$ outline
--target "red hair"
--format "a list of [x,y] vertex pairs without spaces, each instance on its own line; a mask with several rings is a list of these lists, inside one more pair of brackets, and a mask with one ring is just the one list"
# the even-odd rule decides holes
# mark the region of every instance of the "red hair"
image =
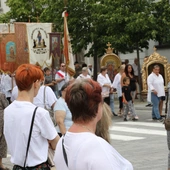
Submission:
[[21,65],[20,65],[16,71],[15,80],[16,78],[16,83],[18,87],[19,90],[22,91],[24,90],[29,91],[31,88],[33,83],[37,81],[38,80],[44,81],[42,80],[44,80],[44,76],[42,70],[38,67],[34,65],[30,64],[23,64]]
[[80,79],[82,80],[77,80],[73,83],[68,86],[67,89],[65,99],[72,114],[72,120],[75,122],[79,121],[84,122],[88,122],[94,118],[97,114],[99,104],[102,100],[101,92],[101,88],[99,84],[97,82],[90,79]]

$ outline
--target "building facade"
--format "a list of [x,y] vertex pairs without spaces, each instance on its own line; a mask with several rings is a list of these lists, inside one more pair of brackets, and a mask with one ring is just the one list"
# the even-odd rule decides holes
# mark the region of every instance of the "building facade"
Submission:
[[9,8],[6,4],[6,0],[0,0],[0,14],[5,13],[9,11]]

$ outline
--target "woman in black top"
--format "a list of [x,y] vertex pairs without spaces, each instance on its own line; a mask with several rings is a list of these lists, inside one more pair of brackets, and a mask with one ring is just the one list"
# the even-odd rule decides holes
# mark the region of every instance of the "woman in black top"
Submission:
[[129,85],[131,90],[132,100],[134,101],[136,93],[136,80],[134,75],[134,71],[132,65],[131,64],[127,64],[125,67],[124,74],[123,72],[121,80],[122,84],[123,87],[123,81],[124,77],[129,77],[130,81],[130,84]]

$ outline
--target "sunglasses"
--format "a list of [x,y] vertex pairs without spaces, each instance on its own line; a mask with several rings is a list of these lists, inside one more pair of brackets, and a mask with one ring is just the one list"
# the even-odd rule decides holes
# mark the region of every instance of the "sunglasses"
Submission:
[[65,65],[60,66],[63,67],[65,67]]

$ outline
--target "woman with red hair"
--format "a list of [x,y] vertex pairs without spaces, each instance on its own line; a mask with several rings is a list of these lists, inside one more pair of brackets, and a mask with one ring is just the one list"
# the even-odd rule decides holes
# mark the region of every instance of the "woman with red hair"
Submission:
[[124,158],[105,140],[95,135],[97,122],[101,119],[102,115],[103,107],[103,103],[101,93],[101,89],[100,84],[90,79],[77,79],[74,83],[70,84],[67,88],[65,99],[70,110],[72,114],[73,123],[66,133],[59,141],[56,148],[54,159],[55,164],[57,170],[66,170],[70,169],[79,170],[104,170],[102,169],[111,170],[115,169],[126,170],[133,170],[131,163]]
[[[18,96],[16,100],[4,110],[4,132],[7,143],[7,145],[11,155],[11,161],[14,165],[13,170],[26,169],[48,170],[50,169],[47,163],[48,147],[55,149],[57,143],[59,138],[51,120],[48,111],[40,107],[37,108],[33,103],[33,99],[37,94],[40,87],[44,80],[44,76],[43,73],[39,67],[29,64],[24,64],[19,66],[16,72],[15,79],[16,77],[16,82],[18,89]],[[35,113],[35,117],[33,123],[32,133],[31,136],[30,145],[28,145],[31,123],[33,119],[33,113]],[[26,153],[26,152],[28,151],[28,157]]]

